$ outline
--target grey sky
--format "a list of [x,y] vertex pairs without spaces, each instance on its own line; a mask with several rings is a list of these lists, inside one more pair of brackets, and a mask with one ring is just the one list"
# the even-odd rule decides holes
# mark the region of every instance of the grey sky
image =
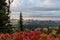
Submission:
[[59,16],[60,18],[60,0],[14,0],[14,1],[11,5],[11,13],[12,11],[11,15],[14,19],[14,17],[17,18],[18,18],[19,12],[22,11],[23,15],[23,16],[28,17],[34,17],[47,16],[55,16],[55,17]]

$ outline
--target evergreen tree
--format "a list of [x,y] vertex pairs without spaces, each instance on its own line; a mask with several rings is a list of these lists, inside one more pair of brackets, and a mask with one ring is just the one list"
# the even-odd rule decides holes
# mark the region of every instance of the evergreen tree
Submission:
[[20,13],[19,25],[20,32],[21,31],[23,31],[23,22],[22,13]]
[[10,23],[10,20],[8,19],[10,19],[8,11],[7,12],[8,8],[7,5],[6,0],[0,0],[0,33],[11,33],[12,31],[12,27]]

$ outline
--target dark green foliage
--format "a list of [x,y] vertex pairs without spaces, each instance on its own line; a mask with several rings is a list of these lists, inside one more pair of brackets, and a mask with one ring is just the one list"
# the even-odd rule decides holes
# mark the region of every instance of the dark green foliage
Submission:
[[19,26],[20,31],[23,31],[23,22],[22,13],[20,13],[20,15]]
[[57,34],[60,34],[60,25],[59,28],[57,32]]
[[[7,11],[9,9],[7,8],[7,3],[6,3],[6,0],[0,0],[0,33],[11,33],[12,32],[12,27],[10,23],[10,21],[9,21],[10,17],[8,16],[9,15]],[[7,14],[8,14],[8,15]]]

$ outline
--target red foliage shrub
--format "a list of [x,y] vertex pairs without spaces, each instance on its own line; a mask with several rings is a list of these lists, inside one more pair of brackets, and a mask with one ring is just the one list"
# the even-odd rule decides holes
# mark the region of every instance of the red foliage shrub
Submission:
[[[13,34],[9,34],[8,32],[7,34],[0,34],[0,40],[60,40],[60,35],[58,35],[55,37],[50,34],[44,34],[42,35],[42,33],[40,31],[32,31],[32,32],[19,32],[19,33],[13,33]],[[41,36],[42,35],[42,36]]]

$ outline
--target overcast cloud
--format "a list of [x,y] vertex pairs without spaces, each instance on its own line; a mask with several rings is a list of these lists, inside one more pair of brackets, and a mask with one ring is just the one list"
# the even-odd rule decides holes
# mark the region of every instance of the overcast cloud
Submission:
[[11,15],[14,19],[14,17],[17,18],[18,18],[19,12],[22,11],[23,15],[23,16],[28,17],[34,17],[47,16],[51,16],[58,17],[56,16],[60,17],[60,0],[14,0],[14,1],[11,5],[11,13],[12,11]]

